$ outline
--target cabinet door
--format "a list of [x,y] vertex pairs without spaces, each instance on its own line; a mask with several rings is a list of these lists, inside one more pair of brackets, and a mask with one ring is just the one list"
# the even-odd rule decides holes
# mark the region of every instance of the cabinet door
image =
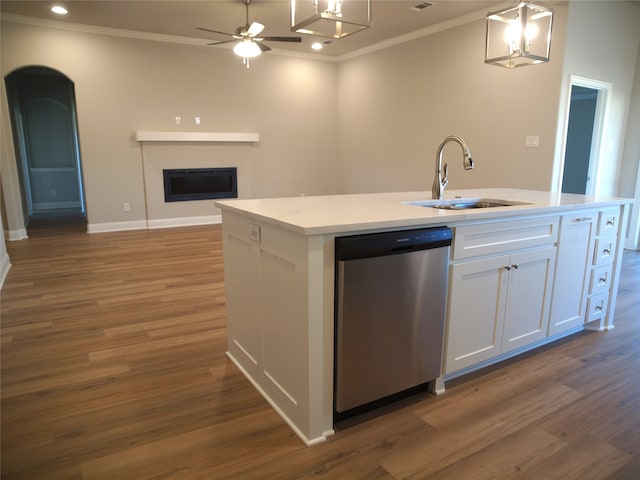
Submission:
[[552,299],[551,315],[548,335],[554,335],[578,326],[584,323],[586,315],[587,294],[592,255],[594,246],[593,237],[597,213],[591,212],[562,216]]
[[503,268],[509,263],[509,256],[500,256],[481,260],[471,261],[450,265],[450,291],[448,309],[447,336],[445,358],[445,373],[449,373],[493,357],[500,353],[504,316],[504,298],[506,291],[508,271]]
[[546,337],[548,328],[551,291],[556,251],[555,246],[511,255],[510,260],[511,267],[509,271],[505,313],[504,331],[502,338],[502,352],[506,352],[529,344]]

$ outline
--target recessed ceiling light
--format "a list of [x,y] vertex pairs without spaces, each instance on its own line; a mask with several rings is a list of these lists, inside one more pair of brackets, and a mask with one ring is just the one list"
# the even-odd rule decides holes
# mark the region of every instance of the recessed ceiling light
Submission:
[[321,50],[323,48],[323,44],[319,42],[316,42],[312,44],[311,47],[313,50]]
[[60,5],[56,5],[52,7],[51,6],[51,11],[56,14],[60,15],[64,15],[68,13],[68,10],[64,7]]

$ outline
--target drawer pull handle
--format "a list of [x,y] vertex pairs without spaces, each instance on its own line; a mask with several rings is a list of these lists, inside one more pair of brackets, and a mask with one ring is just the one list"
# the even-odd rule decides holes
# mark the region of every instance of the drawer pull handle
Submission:
[[506,265],[504,268],[508,271],[510,271],[512,267],[511,265]]
[[602,285],[606,284],[608,275],[603,276],[605,277],[600,277],[598,282],[601,286]]
[[574,220],[574,222],[581,222],[590,221],[593,219],[590,217],[582,217]]
[[610,255],[611,253],[611,247],[603,249],[602,253],[604,254],[602,255]]
[[598,305],[595,307],[595,311],[597,312],[601,312],[603,309],[603,305]]
[[518,269],[519,265],[520,264],[515,263],[517,264],[512,264],[512,266],[514,269]]
[[615,224],[613,219],[609,219],[611,220],[607,220],[606,223],[607,226],[611,226],[611,228]]

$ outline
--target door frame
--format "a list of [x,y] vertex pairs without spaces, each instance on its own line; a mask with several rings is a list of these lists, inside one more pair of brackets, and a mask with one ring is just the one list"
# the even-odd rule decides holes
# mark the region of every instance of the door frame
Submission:
[[571,74],[568,79],[567,95],[562,128],[562,147],[560,153],[560,160],[556,166],[551,187],[551,191],[561,192],[565,165],[568,129],[571,104],[571,93],[573,86],[578,86],[593,89],[598,91],[591,146],[588,173],[589,179],[586,186],[585,194],[591,196],[597,195],[599,189],[597,181],[600,162],[606,147],[604,140],[605,139],[607,120],[613,85],[612,83],[606,82]]

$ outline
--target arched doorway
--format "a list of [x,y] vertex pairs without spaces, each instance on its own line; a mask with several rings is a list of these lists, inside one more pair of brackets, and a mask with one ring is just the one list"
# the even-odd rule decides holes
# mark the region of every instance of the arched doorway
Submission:
[[16,70],[5,78],[17,165],[20,178],[23,207],[30,225],[35,219],[45,219],[48,224],[57,221],[86,221],[81,162],[78,138],[74,84],[68,77],[57,71],[46,67],[32,66]]

